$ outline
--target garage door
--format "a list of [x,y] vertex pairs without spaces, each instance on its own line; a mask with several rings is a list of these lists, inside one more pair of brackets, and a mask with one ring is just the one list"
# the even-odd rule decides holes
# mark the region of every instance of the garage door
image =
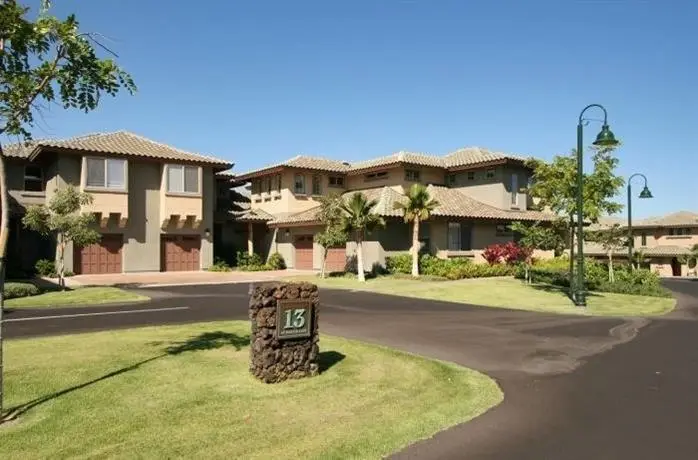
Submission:
[[100,242],[83,247],[75,249],[74,258],[74,271],[79,274],[95,274],[118,273],[122,273],[122,259],[123,235],[119,234],[104,234]]
[[298,235],[295,240],[295,269],[305,269],[309,270],[313,269],[313,235]]
[[346,247],[337,247],[335,248],[329,248],[327,253],[326,268],[326,272],[344,272],[346,268]]
[[161,271],[193,271],[200,270],[200,255],[201,237],[198,235],[162,235],[161,246]]

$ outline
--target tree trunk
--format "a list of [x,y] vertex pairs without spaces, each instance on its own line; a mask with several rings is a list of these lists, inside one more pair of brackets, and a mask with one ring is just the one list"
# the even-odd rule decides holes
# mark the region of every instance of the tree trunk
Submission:
[[65,290],[64,273],[65,263],[64,265],[65,246],[65,242],[63,234],[58,234],[58,241],[57,250],[58,252],[57,263],[58,261],[57,272],[60,290]]
[[609,264],[609,269],[608,267],[609,275],[609,282],[614,284],[615,280],[614,274],[613,259],[613,255],[611,250],[608,254]]
[[363,262],[363,255],[362,238],[357,238],[356,243],[357,241],[357,273],[359,282],[365,282],[365,278]]
[[412,277],[419,277],[419,269],[418,265],[419,255],[419,217],[415,216],[413,225],[412,258]]
[[6,259],[7,245],[9,234],[9,194],[7,189],[4,152],[0,143],[0,236],[0,423],[2,420],[2,415],[4,411],[4,381],[3,377],[4,373],[3,360],[3,337],[2,333],[3,325],[4,299],[5,276],[6,270]]
[[324,246],[322,246],[322,258],[321,275],[321,279],[325,279],[326,275],[326,260],[328,252],[327,248]]

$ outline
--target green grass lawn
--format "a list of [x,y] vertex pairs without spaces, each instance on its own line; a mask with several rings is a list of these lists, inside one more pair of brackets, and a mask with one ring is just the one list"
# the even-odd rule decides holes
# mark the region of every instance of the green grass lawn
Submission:
[[6,406],[26,410],[15,420],[0,426],[0,459],[87,458],[209,458],[310,459],[379,458],[452,425],[469,420],[502,401],[503,396],[497,384],[487,376],[465,368],[359,342],[322,336],[320,341],[323,372],[317,377],[270,385],[259,382],[249,374],[249,323],[231,321],[104,332],[36,339],[11,340],[6,343]]
[[64,291],[55,291],[33,296],[11,299],[5,301],[5,306],[11,308],[15,307],[20,308],[39,308],[63,306],[73,306],[142,301],[148,299],[148,297],[130,292],[114,287],[85,287]]
[[545,285],[527,285],[521,281],[511,278],[481,279],[473,279],[454,281],[425,281],[406,279],[397,279],[387,276],[368,280],[364,285],[353,278],[330,278],[323,280],[316,277],[304,277],[303,280],[315,283],[321,287],[364,290],[380,293],[472,304],[489,307],[499,307],[544,312],[592,315],[617,316],[641,316],[662,315],[672,310],[677,302],[673,299],[606,293],[589,293],[586,309],[573,306],[565,292],[557,287]]

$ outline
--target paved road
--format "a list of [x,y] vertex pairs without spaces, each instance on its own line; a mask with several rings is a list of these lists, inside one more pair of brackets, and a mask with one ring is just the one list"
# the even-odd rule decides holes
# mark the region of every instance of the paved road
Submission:
[[[463,364],[483,371],[497,379],[505,393],[505,403],[469,423],[455,427],[397,453],[393,458],[448,459],[658,459],[698,459],[698,441],[694,434],[698,421],[698,281],[669,281],[681,304],[676,313],[655,320],[575,317],[483,308],[355,292],[322,290],[321,330],[327,333],[360,339]],[[132,306],[10,312],[5,328],[7,336],[19,337],[148,325],[247,318],[247,286],[240,284],[147,289],[154,301]]]

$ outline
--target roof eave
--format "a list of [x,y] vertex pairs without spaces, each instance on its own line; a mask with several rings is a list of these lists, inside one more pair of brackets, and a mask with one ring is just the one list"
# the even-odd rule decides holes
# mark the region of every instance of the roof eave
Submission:
[[479,169],[490,166],[495,166],[509,164],[525,165],[525,160],[512,158],[502,158],[504,159],[491,160],[468,164],[451,166],[446,169],[450,172],[455,172]]

